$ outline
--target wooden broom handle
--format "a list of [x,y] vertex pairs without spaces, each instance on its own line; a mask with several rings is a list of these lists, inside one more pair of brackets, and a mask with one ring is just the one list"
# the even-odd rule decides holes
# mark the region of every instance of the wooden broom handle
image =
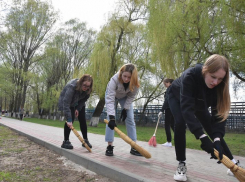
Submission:
[[78,138],[89,152],[92,152],[91,149],[84,140],[79,134],[73,126],[71,126],[71,129]]
[[[129,144],[141,154],[146,158],[151,158],[151,154],[147,151],[138,145],[130,138],[120,130],[116,127],[114,127],[114,129],[123,140]],[[105,119],[104,118],[104,121],[107,125],[109,122],[109,121]]]
[[158,125],[160,118],[161,117],[158,117],[158,121],[155,129],[154,136],[155,136],[158,126]]

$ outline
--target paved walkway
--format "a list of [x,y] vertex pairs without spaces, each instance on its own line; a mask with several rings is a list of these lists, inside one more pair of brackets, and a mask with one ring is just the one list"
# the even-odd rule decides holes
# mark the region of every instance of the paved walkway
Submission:
[[[75,135],[71,131],[70,140],[75,148],[72,150],[67,150],[60,147],[63,140],[63,129],[54,127],[31,123],[14,119],[3,117],[1,117],[0,124],[8,127],[27,137],[37,143],[44,146],[53,151],[68,158],[70,160],[96,173],[118,181],[128,182],[132,181],[159,182],[169,182],[174,181],[173,177],[178,163],[175,159],[174,147],[164,147],[159,144],[155,148],[148,145],[148,142],[137,142],[138,144],[151,153],[152,158],[148,159],[141,157],[134,156],[129,153],[131,147],[120,138],[115,138],[114,145],[115,145],[114,152],[114,156],[112,157],[105,156],[105,151],[107,144],[104,140],[104,136],[96,134],[88,133],[89,139],[93,146],[91,154],[86,149],[82,147],[80,142]],[[226,175],[227,168],[222,164],[218,165],[215,160],[209,160],[210,156],[203,151],[187,149],[187,169],[188,182],[232,182],[239,181],[234,177]],[[235,156],[243,165],[245,162],[245,157]]]

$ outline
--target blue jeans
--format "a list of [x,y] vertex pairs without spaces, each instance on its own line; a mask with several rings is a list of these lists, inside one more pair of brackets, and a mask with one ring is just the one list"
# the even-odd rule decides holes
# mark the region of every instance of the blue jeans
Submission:
[[[132,103],[130,107],[127,111],[127,116],[125,122],[127,131],[127,135],[134,141],[138,140],[137,139],[136,132],[136,127],[134,119],[133,105]],[[114,140],[114,130],[111,130],[106,124],[106,128],[105,141],[108,142],[113,142]],[[115,101],[115,107],[116,105],[116,101],[118,101],[121,106],[122,109],[123,107],[125,102],[127,98],[128,97],[123,97],[125,98],[117,99]],[[107,113],[107,119],[109,122],[109,116]]]

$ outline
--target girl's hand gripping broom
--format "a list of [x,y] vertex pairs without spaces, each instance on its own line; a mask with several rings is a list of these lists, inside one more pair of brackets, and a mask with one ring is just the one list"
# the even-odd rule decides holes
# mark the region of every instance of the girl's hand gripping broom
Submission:
[[[116,127],[114,127],[114,131],[116,131],[121,138],[126,142],[132,146],[130,147],[133,147],[135,149],[146,158],[151,158],[151,154],[147,151],[138,145],[130,138],[120,130]],[[109,123],[108,120],[104,119],[104,121],[107,125]]]
[[[234,175],[240,182],[244,182],[245,180],[245,169],[242,169],[244,168],[238,166],[231,161],[227,156],[223,155],[223,159],[219,161],[221,162],[228,168],[232,171]],[[214,148],[214,153],[217,158],[219,159],[219,152],[215,149]]]
[[159,123],[160,118],[158,115],[158,119],[154,134],[153,135],[151,138],[148,142],[149,145],[152,146],[156,147],[157,145],[156,136],[156,132],[158,127],[158,123]]
[[71,129],[81,142],[89,152],[92,152],[90,148],[86,143],[84,140],[79,134],[73,126],[72,125]]

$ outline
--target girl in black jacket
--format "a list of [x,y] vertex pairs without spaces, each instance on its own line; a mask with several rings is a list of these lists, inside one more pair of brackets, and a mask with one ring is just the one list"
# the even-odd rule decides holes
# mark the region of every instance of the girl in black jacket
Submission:
[[[93,80],[91,76],[87,74],[85,74],[79,79],[73,79],[67,83],[67,84],[62,91],[59,98],[59,102],[58,104],[59,110],[63,111],[66,119],[66,122],[64,126],[64,140],[61,146],[62,148],[69,149],[73,149],[73,147],[70,141],[69,142],[69,137],[71,129],[70,128],[72,127],[75,117],[79,117],[78,118],[80,124],[80,128],[84,139],[90,148],[92,148],[92,146],[89,142],[87,136],[87,127],[85,113],[85,103],[89,97],[92,90],[93,82]],[[85,147],[84,145],[81,146]]]
[[[219,151],[219,157],[221,161],[223,154],[229,157],[234,163],[238,163],[233,157],[224,139],[223,138],[225,134],[225,128],[226,120],[228,116],[230,108],[229,79],[229,64],[227,59],[223,56],[215,54],[209,57],[206,61],[204,65],[198,64],[194,67],[190,68],[183,72],[182,76],[175,80],[170,87],[169,92],[169,105],[175,121],[175,132],[174,139],[175,143],[176,159],[180,162],[173,179],[180,181],[187,181],[186,172],[186,167],[185,163],[186,157],[186,124],[191,132],[195,135],[196,139],[201,139],[201,148],[206,152],[211,154],[211,158],[216,158],[214,154],[214,148]],[[208,111],[211,106],[211,113]],[[206,131],[207,135],[205,134],[204,130]]]
[[158,118],[159,116],[160,118],[165,111],[165,131],[167,139],[167,142],[161,145],[163,146],[172,147],[172,144],[171,127],[174,132],[174,120],[173,116],[169,107],[168,100],[168,94],[170,86],[174,80],[169,78],[165,78],[163,82],[165,86],[168,89],[165,91],[164,98],[164,102],[162,108],[160,113],[159,111]]

